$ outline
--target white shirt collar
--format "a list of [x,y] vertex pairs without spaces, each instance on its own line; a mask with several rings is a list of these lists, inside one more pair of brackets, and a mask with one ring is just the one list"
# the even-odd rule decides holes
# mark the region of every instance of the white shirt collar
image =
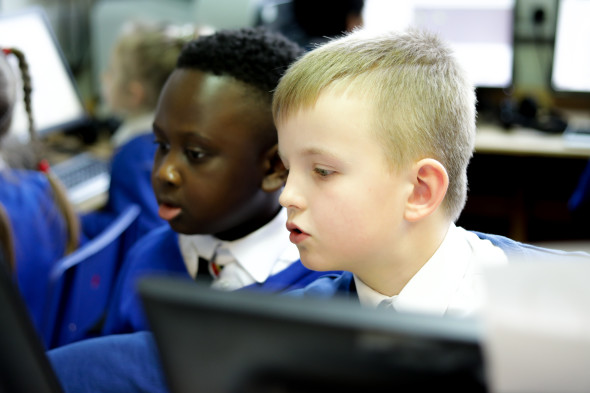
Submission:
[[149,113],[137,116],[130,119],[126,119],[117,129],[112,138],[113,146],[118,147],[124,144],[136,136],[151,133],[154,117],[154,113]]
[[275,263],[282,261],[295,262],[299,257],[298,250],[289,240],[289,234],[286,228],[287,214],[286,209],[282,208],[276,216],[267,224],[244,237],[233,241],[222,241],[210,235],[189,235],[179,234],[179,244],[187,269],[192,276],[196,276],[198,256],[211,260],[216,247],[220,243],[230,251],[242,269],[246,271],[256,282],[263,283],[272,274],[276,274]]
[[451,224],[441,245],[433,255],[396,296],[389,297],[375,291],[355,276],[355,282],[359,299],[363,306],[376,307],[385,300],[391,301],[394,309],[398,311],[421,312],[439,315],[449,312],[461,314],[473,312],[480,305],[482,293],[482,287],[478,281],[480,277],[480,268],[483,264],[498,263],[507,263],[507,257],[503,251],[486,240],[479,239],[476,235],[461,228]]

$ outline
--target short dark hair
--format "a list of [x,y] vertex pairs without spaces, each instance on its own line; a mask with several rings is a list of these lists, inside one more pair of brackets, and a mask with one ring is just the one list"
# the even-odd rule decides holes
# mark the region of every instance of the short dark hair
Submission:
[[229,76],[248,84],[267,94],[270,99],[281,77],[289,66],[304,53],[303,48],[280,34],[261,27],[248,27],[234,30],[221,30],[211,35],[201,36],[185,45],[178,59],[177,68],[184,68],[195,69],[221,76]]

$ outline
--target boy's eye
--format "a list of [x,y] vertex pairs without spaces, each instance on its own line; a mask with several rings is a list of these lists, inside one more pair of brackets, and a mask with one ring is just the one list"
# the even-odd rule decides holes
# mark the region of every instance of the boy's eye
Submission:
[[321,168],[314,168],[314,172],[320,176],[321,177],[326,177],[334,173],[334,171]]
[[170,150],[169,149],[169,144],[166,143],[161,141],[155,140],[154,141],[154,142],[157,146],[158,150],[162,152]]
[[203,159],[206,155],[206,154],[203,150],[195,149],[188,149],[185,151],[187,156],[190,160],[199,160]]

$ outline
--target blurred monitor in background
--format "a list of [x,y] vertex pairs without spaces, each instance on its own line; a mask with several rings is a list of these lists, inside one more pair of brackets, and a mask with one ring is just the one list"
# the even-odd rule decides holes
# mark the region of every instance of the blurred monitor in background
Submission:
[[[35,125],[40,137],[54,131],[66,131],[84,124],[89,118],[77,85],[66,59],[50,25],[46,15],[42,8],[34,7],[17,11],[0,13],[0,47],[5,48],[16,47],[24,53],[29,64],[32,88],[32,108]],[[22,86],[19,86],[11,133],[23,141],[28,139],[28,122],[22,98]],[[17,62],[12,62],[16,73],[19,74]]]
[[590,93],[590,25],[586,19],[590,14],[590,1],[584,0],[561,0],[558,4],[556,22],[556,26],[554,50],[551,79],[551,88],[557,92],[571,92]]
[[513,60],[514,56],[513,33],[515,0],[400,0],[396,1],[384,0],[365,0],[365,6],[363,11],[364,29],[381,30],[404,29],[410,26],[425,28],[436,33],[449,42],[477,88],[509,88],[513,82]]

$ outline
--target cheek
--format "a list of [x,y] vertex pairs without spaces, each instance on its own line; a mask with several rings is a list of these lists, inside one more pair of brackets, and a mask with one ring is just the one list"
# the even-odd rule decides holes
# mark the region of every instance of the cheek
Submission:
[[220,164],[218,168],[212,168],[205,173],[193,173],[183,184],[185,199],[207,216],[213,215],[222,216],[242,215],[241,210],[248,208],[252,198],[260,189],[259,173],[255,172],[244,171],[237,168],[227,168]]
[[397,216],[396,208],[392,202],[390,193],[380,193],[367,187],[361,190],[355,189],[341,192],[336,196],[324,199],[323,204],[314,206],[317,212],[316,217],[321,223],[320,231],[331,234],[332,243],[344,252],[356,253],[371,247],[390,232],[394,230],[394,222]]
[[334,245],[346,253],[355,253],[366,247],[366,245],[376,238],[377,227],[378,223],[374,219],[376,215],[372,213],[372,206],[370,210],[358,204],[350,204],[341,209],[336,209],[328,220],[325,221],[329,227],[325,229],[333,234]]

